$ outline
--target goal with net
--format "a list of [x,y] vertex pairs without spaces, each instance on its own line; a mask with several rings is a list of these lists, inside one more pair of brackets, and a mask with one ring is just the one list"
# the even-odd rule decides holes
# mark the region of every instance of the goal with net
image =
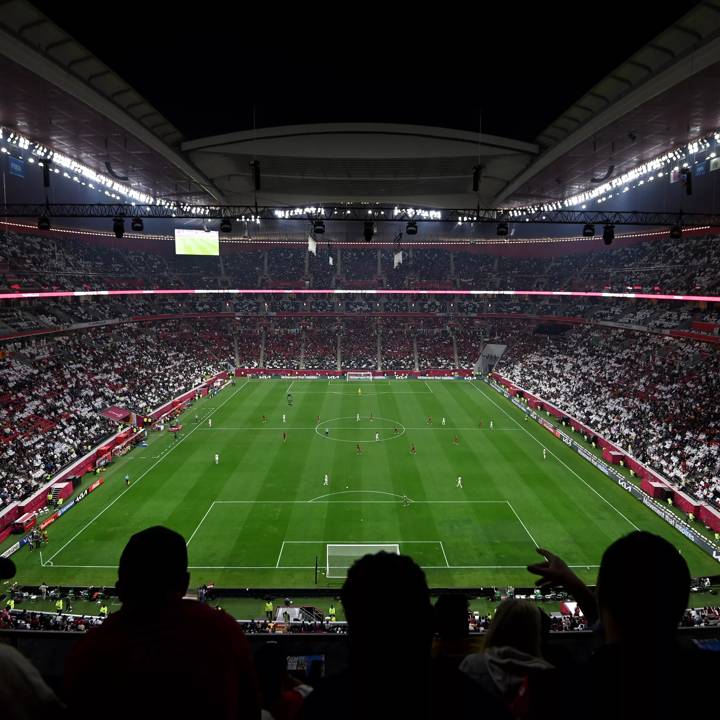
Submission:
[[345,578],[349,569],[356,560],[368,554],[375,554],[382,551],[400,555],[399,544],[327,544],[327,559],[326,578]]
[[372,372],[346,372],[346,381],[373,381],[373,376]]

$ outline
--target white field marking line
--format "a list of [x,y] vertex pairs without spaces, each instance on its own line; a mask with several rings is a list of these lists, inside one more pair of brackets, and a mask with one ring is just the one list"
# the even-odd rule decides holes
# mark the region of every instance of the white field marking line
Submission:
[[[276,568],[272,566],[188,566],[189,570],[201,569],[222,570],[304,570],[315,569],[314,565],[310,566],[283,566]],[[420,565],[422,569],[444,570],[451,569],[465,569],[469,570],[486,569],[519,569],[526,570],[528,565],[450,565],[430,566]],[[594,569],[598,569],[601,565],[569,565],[570,568],[585,569],[589,568]],[[118,566],[54,566],[57,567],[116,567]]]
[[[555,453],[550,450],[550,454],[562,465],[602,500],[614,510],[627,522],[637,530],[641,529],[627,517],[609,501],[587,482],[576,472],[571,468],[560,458]],[[501,406],[480,387],[471,382],[470,385],[479,391],[482,395],[498,408],[534,441],[542,447],[546,447],[536,437],[525,428]]]
[[191,541],[213,508],[216,502],[210,504],[208,509],[198,524],[195,529],[186,543],[186,547],[188,547]]
[[443,542],[439,540],[439,542],[445,561],[447,567],[450,567],[450,565],[445,551]]
[[[366,490],[351,491],[347,490],[327,494],[314,498],[306,500],[219,500],[213,501],[213,504],[303,504],[315,503],[322,504],[318,501],[325,498],[337,495],[354,494],[379,494],[388,495],[402,499],[403,496],[394,493],[390,493],[382,491]],[[408,497],[411,503],[416,504],[463,504],[507,504],[508,500],[414,500]],[[325,502],[346,503],[372,503],[395,504],[399,501],[393,500],[339,500]]]
[[271,500],[254,500],[240,501],[227,500],[225,501],[215,501],[216,504],[268,504],[272,505],[285,504],[299,504],[304,505],[311,504],[361,504],[365,503],[372,504],[397,504],[401,502],[400,500],[347,500],[327,501],[301,500],[285,501],[281,500],[277,501]]
[[[317,426],[313,427],[296,427],[289,423],[279,427],[256,426],[238,427],[215,427],[211,428],[203,427],[199,428],[208,431],[281,431],[285,430],[302,431],[315,431]],[[480,432],[486,431],[486,429],[473,426],[453,426],[449,425],[443,426],[426,426],[417,427],[405,427],[406,431],[449,431],[453,430],[458,431],[472,430]],[[359,429],[356,427],[335,427],[337,428],[329,428],[334,432],[353,431]],[[520,428],[494,428],[493,432],[517,432]],[[372,430],[372,428],[364,425],[360,430]],[[367,420],[367,418],[361,417],[361,420]],[[386,427],[380,429],[385,430],[390,429]],[[320,421],[323,423],[332,421]]]
[[[189,433],[173,444],[165,455],[159,459],[140,475],[136,480],[117,496],[101,511],[87,523],[68,541],[45,562],[50,562],[103,514],[129,491],[140,483],[145,476],[164,460],[166,455],[171,452],[193,434],[200,426],[196,425]],[[230,396],[213,410],[209,415],[213,414],[227,403],[230,399],[234,398],[237,394],[249,381],[249,379]]]
[[43,566],[47,569],[58,568],[74,568],[97,569],[116,569],[119,567],[116,565],[77,565],[52,564]]
[[414,500],[410,499],[413,504],[434,504],[438,503],[443,504],[500,504],[504,504],[508,502],[507,500]]
[[313,544],[344,545],[358,546],[379,545],[414,544],[441,544],[440,540],[384,540],[380,541],[370,540],[365,540],[353,543],[347,540],[336,541],[322,540],[305,540],[289,541],[285,540],[283,544]]
[[[188,570],[208,569],[215,570],[303,570],[314,569],[315,565],[309,566],[283,566],[276,568],[267,564],[266,566],[188,566]],[[483,569],[526,569],[527,565],[442,565],[440,566],[419,566],[425,569],[437,569],[441,570],[450,569],[466,569],[470,570]],[[96,569],[117,569],[118,565],[69,565],[59,564],[45,567],[51,568]],[[570,568],[577,569],[598,569],[601,565],[569,565]]]
[[[361,397],[374,397],[379,395],[392,394],[390,395],[410,394],[414,395],[429,394],[433,394],[432,391],[428,392],[422,391],[423,392],[405,391],[379,391],[377,392],[369,393],[363,392]],[[296,395],[313,394],[325,395],[329,394],[344,395],[350,396],[353,395],[357,395],[357,392],[347,392],[336,390],[320,391],[300,390],[295,392]]]
[[427,381],[423,381],[426,387],[427,387],[431,394],[435,394],[434,393],[431,388],[428,384]]
[[280,549],[275,567],[278,568],[280,567],[280,562],[286,541],[283,541]]
[[507,504],[528,535],[536,548],[540,546],[539,545],[530,532],[510,502],[508,500]]
[[398,494],[384,491],[366,490],[351,491],[347,490],[345,491],[341,491],[324,494],[303,502],[311,503],[329,497],[337,495],[355,494],[362,493],[386,495],[402,499],[404,496]]

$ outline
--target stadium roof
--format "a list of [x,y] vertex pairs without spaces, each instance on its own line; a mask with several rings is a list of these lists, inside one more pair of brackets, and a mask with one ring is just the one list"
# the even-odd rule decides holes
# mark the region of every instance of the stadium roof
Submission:
[[[720,126],[720,109],[715,100],[720,63],[720,0],[699,3],[678,20],[691,3],[657,6],[648,18],[620,3],[609,3],[593,21],[591,34],[578,31],[578,18],[571,15],[549,22],[527,15],[490,33],[487,17],[480,43],[476,23],[440,14],[423,20],[422,33],[405,18],[399,40],[391,25],[344,28],[332,34],[314,23],[312,33],[300,32],[287,17],[281,24],[295,30],[291,46],[278,34],[279,19],[255,23],[251,18],[206,12],[193,17],[153,19],[138,11],[138,22],[104,30],[83,6],[37,1],[65,30],[25,0],[0,0],[0,122],[145,193],[170,201],[237,203],[288,204],[338,200],[404,202],[435,207],[514,206],[565,198]],[[255,194],[249,162],[260,159],[262,189]],[[228,43],[218,34],[218,21],[238,32],[238,43]],[[472,172],[482,165],[479,193],[472,192]],[[196,139],[211,126],[225,134]],[[350,118],[383,122],[318,122]],[[507,23],[518,10],[508,7]]]
[[674,23],[594,86],[536,137],[544,152],[497,196],[497,204],[528,205],[572,196],[592,186],[593,178],[607,179],[619,175],[680,145],[705,136],[720,127],[720,105],[717,101],[717,91],[720,81],[720,2],[702,2],[698,7]]
[[[536,145],[488,135],[432,127],[367,123],[363,124],[323,124],[283,127],[228,134],[184,143],[182,148],[189,158],[232,202],[251,203],[254,197],[268,204],[288,204],[327,200],[351,202],[356,199],[406,203],[448,208],[472,206],[479,197],[481,206],[492,205],[493,197],[535,158],[539,150]],[[248,169],[250,160],[260,161],[262,189],[256,194]],[[483,165],[479,196],[471,193],[471,176],[475,165]]]
[[224,200],[204,177],[182,157],[176,148],[182,137],[181,133],[146,100],[116,73],[30,4],[21,0],[0,3],[0,116],[2,123],[27,136],[113,177],[126,178],[128,183],[151,194],[190,202],[206,200],[211,197],[218,201]]

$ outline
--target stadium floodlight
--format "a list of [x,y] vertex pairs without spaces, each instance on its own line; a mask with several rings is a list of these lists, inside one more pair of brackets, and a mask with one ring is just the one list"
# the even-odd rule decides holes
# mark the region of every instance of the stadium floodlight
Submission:
[[124,218],[120,217],[115,217],[113,220],[113,231],[117,239],[123,238],[125,226],[124,225]]
[[603,241],[605,245],[611,245],[614,239],[615,235],[614,224],[605,224],[603,230]]
[[413,220],[407,222],[406,229],[406,235],[416,235],[418,231],[417,223]]
[[140,233],[144,231],[144,224],[142,219],[138,217],[133,217],[131,223],[131,228],[133,232],[140,232]]
[[365,221],[363,225],[363,236],[365,241],[368,242],[372,241],[373,237],[375,233],[375,223],[371,221]]
[[595,237],[595,228],[594,224],[589,223],[584,225],[582,233],[583,237]]
[[325,224],[323,220],[318,219],[313,221],[313,234],[324,234],[325,230]]
[[232,229],[232,224],[230,218],[225,217],[221,220],[219,228],[221,232],[227,234],[231,233]]
[[682,238],[682,228],[680,224],[675,224],[670,227],[669,238],[676,240]]
[[496,234],[499,236],[507,236],[508,234],[508,225],[506,222],[502,222],[497,224]]
[[48,231],[50,228],[50,219],[46,216],[40,216],[37,222],[37,226],[39,230]]

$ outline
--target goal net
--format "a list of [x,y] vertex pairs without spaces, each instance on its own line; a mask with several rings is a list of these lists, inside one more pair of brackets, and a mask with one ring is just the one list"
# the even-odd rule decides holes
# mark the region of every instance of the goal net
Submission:
[[372,372],[346,372],[346,381],[373,381],[373,376]]
[[399,544],[327,544],[327,561],[326,578],[345,578],[348,570],[356,560],[368,554],[374,554],[383,551],[400,555]]

